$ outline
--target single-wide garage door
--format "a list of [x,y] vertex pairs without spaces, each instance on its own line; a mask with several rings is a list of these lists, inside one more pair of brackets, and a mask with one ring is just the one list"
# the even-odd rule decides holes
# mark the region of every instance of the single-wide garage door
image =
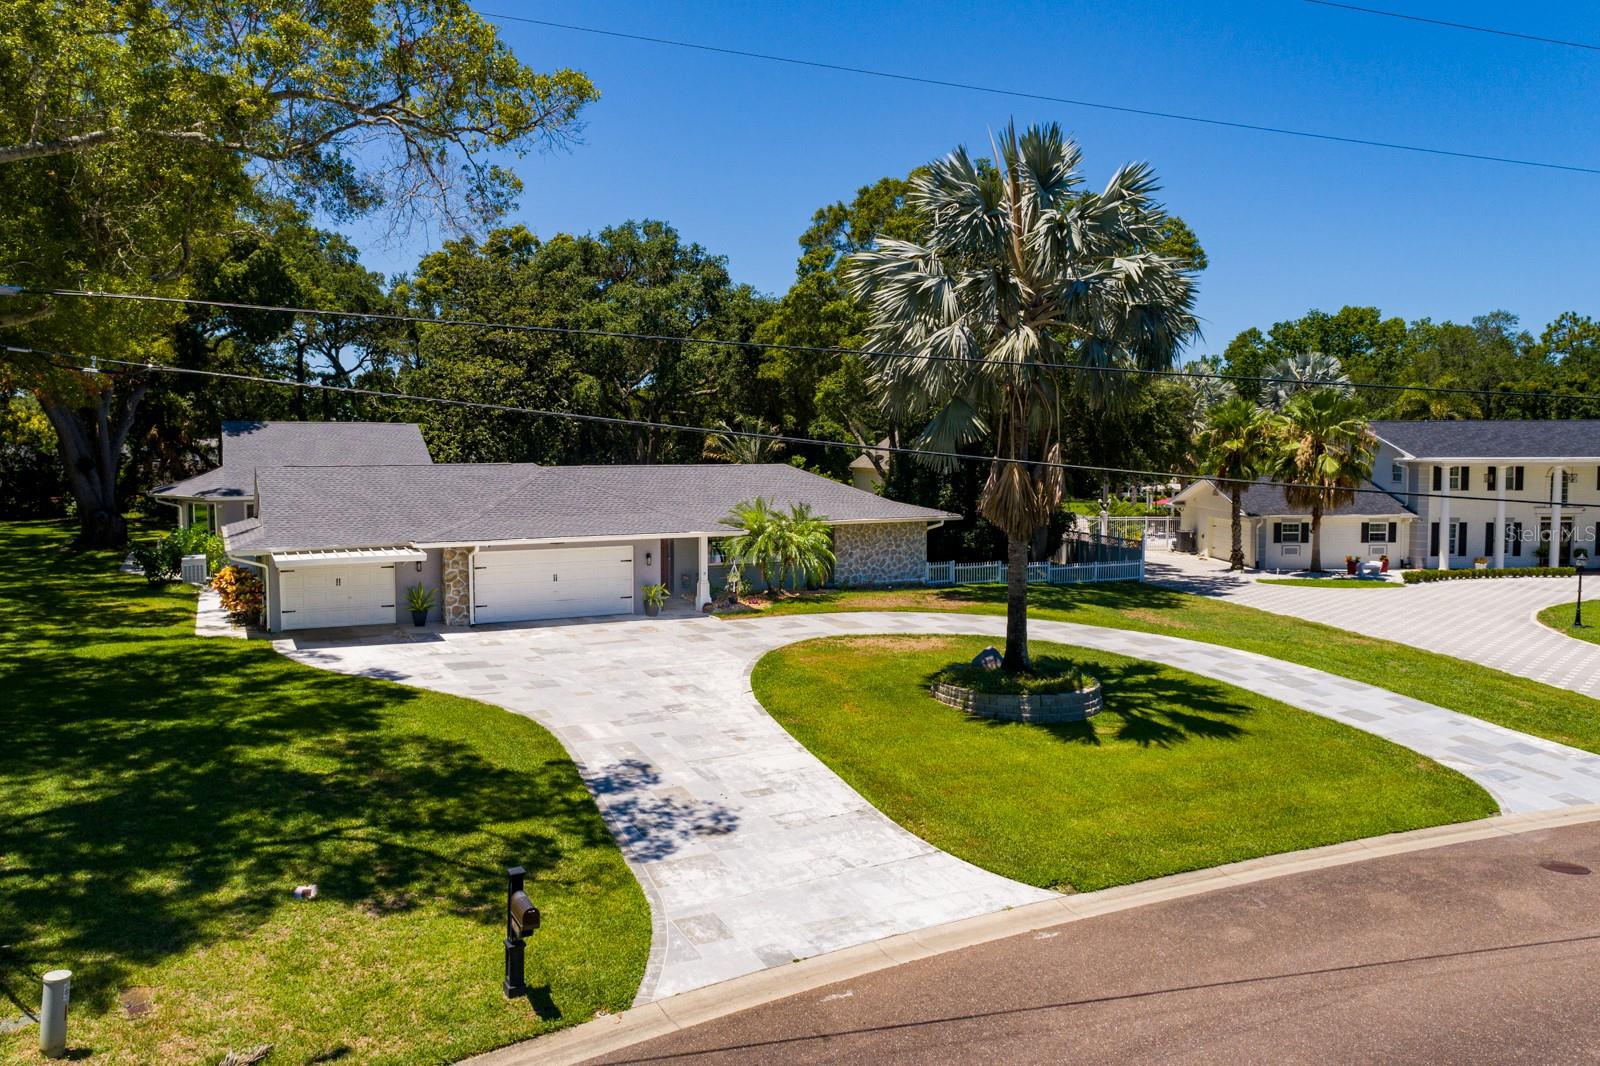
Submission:
[[279,569],[280,628],[284,630],[377,624],[393,624],[396,620],[395,571],[393,565],[365,564],[347,565],[310,565]]
[[475,622],[483,623],[631,613],[633,609],[633,562],[631,545],[476,552],[474,559],[474,582]]

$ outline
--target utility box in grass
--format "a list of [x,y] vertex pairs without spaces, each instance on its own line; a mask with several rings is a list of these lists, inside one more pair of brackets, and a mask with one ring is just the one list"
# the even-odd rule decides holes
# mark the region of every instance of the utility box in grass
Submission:
[[184,555],[181,560],[181,578],[183,582],[199,586],[205,585],[209,580],[208,567],[208,557],[204,554]]

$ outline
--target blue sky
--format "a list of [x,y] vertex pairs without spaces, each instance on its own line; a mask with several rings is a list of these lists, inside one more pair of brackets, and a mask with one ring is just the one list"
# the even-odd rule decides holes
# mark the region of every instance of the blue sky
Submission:
[[[816,208],[884,175],[899,175],[963,142],[976,148],[1006,119],[1058,121],[1081,140],[1091,184],[1128,160],[1149,160],[1163,179],[1166,203],[1194,227],[1210,257],[1198,304],[1206,335],[1190,354],[1221,350],[1239,330],[1346,304],[1371,304],[1403,317],[1465,320],[1490,309],[1507,308],[1535,331],[1562,310],[1593,311],[1600,177],[1272,136],[787,66],[505,22],[503,36],[526,63],[583,69],[604,95],[587,113],[582,141],[566,152],[531,154],[515,164],[527,187],[515,219],[539,234],[592,231],[624,219],[661,218],[728,261],[735,278],[776,294],[791,282],[799,235]],[[1116,4],[944,4],[800,5],[623,3],[579,5],[480,0],[479,9],[1069,97],[1477,152],[1600,167],[1600,54],[1328,9],[1295,0],[1129,0]],[[1392,0],[1391,9],[1549,36],[1600,41],[1585,3],[1513,6],[1463,1]],[[387,273],[408,269],[438,237],[422,233],[383,240],[356,228],[369,265]]]

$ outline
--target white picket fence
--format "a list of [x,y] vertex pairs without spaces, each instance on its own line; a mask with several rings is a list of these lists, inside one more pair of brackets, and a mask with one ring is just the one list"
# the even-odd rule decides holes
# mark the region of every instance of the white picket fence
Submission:
[[[1144,577],[1143,557],[1132,560],[1068,564],[1033,562],[1028,565],[1028,582],[1054,585],[1118,581],[1142,581]],[[927,563],[925,584],[944,585],[1006,583],[1008,565],[1004,562],[966,562],[943,561]]]

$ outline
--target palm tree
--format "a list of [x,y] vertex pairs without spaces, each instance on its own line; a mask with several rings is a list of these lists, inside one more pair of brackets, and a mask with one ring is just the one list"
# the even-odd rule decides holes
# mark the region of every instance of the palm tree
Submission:
[[1355,500],[1356,489],[1369,479],[1377,442],[1360,413],[1358,401],[1333,389],[1314,389],[1294,393],[1274,422],[1278,442],[1273,474],[1288,484],[1284,491],[1290,505],[1309,508],[1312,520],[1311,570],[1321,571],[1320,526],[1324,512]]
[[1220,356],[1211,355],[1198,358],[1183,366],[1184,377],[1178,379],[1189,391],[1191,401],[1190,420],[1192,430],[1199,431],[1205,427],[1211,409],[1237,396],[1234,384],[1227,379],[1219,376],[1224,368],[1224,361]]
[[1204,473],[1221,479],[1231,501],[1231,533],[1230,570],[1244,570],[1244,557],[1242,531],[1242,495],[1245,488],[1259,476],[1270,457],[1270,423],[1264,411],[1245,398],[1236,396],[1213,407],[1208,413],[1205,427],[1197,442]]
[[[707,436],[703,448],[703,458],[735,464],[759,464],[772,462],[784,448],[783,442],[769,438],[779,433],[776,427],[769,426],[757,420],[740,417],[737,428],[725,421],[718,422],[718,431]],[[766,436],[752,436],[747,434],[761,434]]]
[[825,580],[835,560],[830,527],[824,518],[814,515],[808,504],[794,504],[787,515],[779,515],[776,536],[780,582],[788,578],[796,586],[819,583]]
[[[1463,392],[1445,393],[1430,391],[1430,387],[1419,382],[1412,382],[1396,399],[1391,417],[1401,419],[1443,420],[1476,419],[1483,417],[1482,410],[1469,394]],[[1463,388],[1460,378],[1453,374],[1446,374],[1437,379],[1434,387],[1451,388]]]
[[[1054,124],[1001,131],[994,164],[979,163],[960,147],[916,176],[907,200],[929,221],[925,244],[885,237],[850,257],[848,279],[853,294],[867,303],[871,318],[867,352],[876,354],[875,382],[884,390],[884,407],[897,424],[923,426],[914,446],[946,454],[981,445],[993,458],[978,510],[1007,536],[1008,578],[1005,666],[1008,671],[1027,672],[1031,666],[1027,645],[1026,580],[1031,536],[1047,522],[1062,493],[1060,408],[1065,394],[1075,388],[1094,394],[1119,375],[1046,366],[1049,362],[1167,369],[1180,345],[1195,329],[1192,277],[1177,260],[1156,251],[1167,215],[1153,197],[1158,185],[1149,166],[1134,163],[1118,170],[1099,193],[1082,190],[1079,147]],[[953,469],[957,459],[933,456],[923,458],[940,469]]]
[[724,524],[742,529],[742,533],[724,542],[724,551],[733,568],[751,566],[760,573],[767,588],[772,589],[778,585],[775,576],[776,565],[781,555],[778,545],[779,522],[781,515],[762,497],[736,504],[723,520]]
[[[1354,390],[1337,357],[1314,351],[1295,354],[1278,361],[1264,372],[1263,393],[1267,404],[1273,411],[1281,411],[1293,395],[1308,388],[1329,388],[1344,396],[1352,395]],[[1338,384],[1311,384],[1333,382]]]

